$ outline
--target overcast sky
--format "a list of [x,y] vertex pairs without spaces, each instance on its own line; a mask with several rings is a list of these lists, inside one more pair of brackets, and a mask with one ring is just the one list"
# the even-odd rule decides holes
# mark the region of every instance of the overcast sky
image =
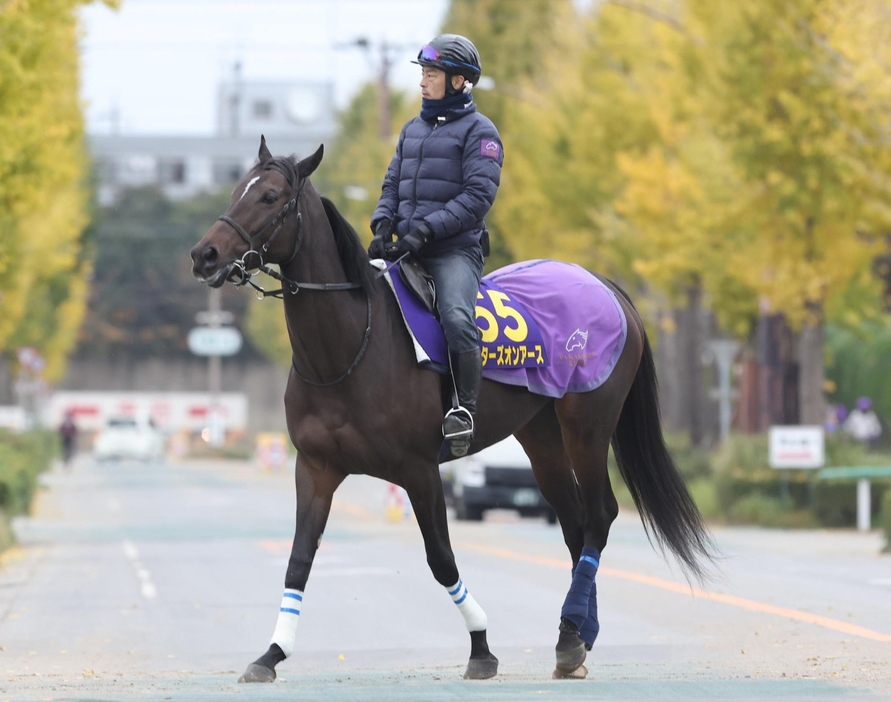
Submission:
[[86,107],[88,131],[109,133],[115,115],[121,133],[142,134],[213,133],[215,122],[214,106],[218,82],[231,77],[233,64],[240,60],[244,79],[292,80],[303,78],[334,81],[337,104],[342,108],[361,85],[374,77],[379,54],[374,50],[371,57],[356,48],[337,48],[365,35],[375,46],[383,42],[404,45],[395,56],[391,85],[415,91],[420,69],[411,62],[421,46],[439,31],[449,0],[124,0],[121,10],[113,11],[98,2],[82,9],[81,93]]

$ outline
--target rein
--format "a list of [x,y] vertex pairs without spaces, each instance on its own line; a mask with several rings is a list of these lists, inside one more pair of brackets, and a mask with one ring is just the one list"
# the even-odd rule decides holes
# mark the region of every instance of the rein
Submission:
[[[337,283],[317,283],[293,281],[266,265],[263,258],[281,229],[289,214],[296,213],[296,229],[294,237],[294,246],[290,257],[279,265],[287,265],[296,257],[301,244],[302,216],[299,210],[299,202],[307,179],[300,180],[298,174],[285,172],[285,168],[274,162],[270,167],[282,173],[290,184],[294,176],[299,180],[296,195],[287,202],[279,213],[252,237],[245,230],[238,222],[225,213],[217,218],[229,225],[250,245],[250,250],[232,264],[232,268],[226,279],[237,287],[249,285],[257,291],[258,300],[269,296],[283,299],[286,286],[291,295],[295,295],[301,290],[336,291],[359,289],[362,285],[353,282]],[[296,375],[304,382],[315,387],[328,387],[340,383],[353,373],[367,350],[371,332],[371,299],[366,293],[367,311],[366,325],[361,346],[349,368],[335,380],[327,382],[314,381],[304,376],[298,369],[292,353],[292,367]],[[282,283],[282,288],[269,292],[251,280],[257,274],[249,271],[246,260],[252,253],[258,257],[259,263],[256,268]],[[270,227],[275,227],[258,252],[255,247],[255,243]],[[375,278],[383,275],[405,257],[407,252],[375,274]]]

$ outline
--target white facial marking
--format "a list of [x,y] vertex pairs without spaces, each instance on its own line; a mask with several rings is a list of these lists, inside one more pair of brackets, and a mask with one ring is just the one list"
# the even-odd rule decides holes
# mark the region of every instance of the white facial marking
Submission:
[[241,197],[240,196],[239,200],[243,198],[254,183],[255,184],[260,178],[260,176],[256,176],[248,182]]

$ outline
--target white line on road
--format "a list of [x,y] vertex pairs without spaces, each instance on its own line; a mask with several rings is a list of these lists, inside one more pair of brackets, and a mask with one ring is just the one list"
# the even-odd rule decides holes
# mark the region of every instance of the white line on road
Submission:
[[[834,619],[804,611],[781,607],[728,594],[703,590],[695,587],[632,571],[601,567],[598,572],[604,575],[616,577],[674,592],[715,601],[752,611],[800,621],[844,633],[880,642],[891,642],[891,634],[876,631],[841,620]],[[566,560],[526,554],[467,542],[461,543],[453,542],[453,545],[478,552],[507,559],[534,563],[553,568],[568,569]]]
[[144,567],[139,558],[139,552],[135,545],[129,540],[124,540],[122,546],[124,554],[131,563],[134,569],[135,573],[141,584],[140,590],[142,595],[147,599],[153,599],[157,594],[157,590],[152,581],[150,571]]

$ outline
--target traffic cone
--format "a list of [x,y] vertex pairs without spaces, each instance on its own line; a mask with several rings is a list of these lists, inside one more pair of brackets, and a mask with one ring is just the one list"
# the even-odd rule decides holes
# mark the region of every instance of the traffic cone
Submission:
[[385,509],[385,514],[387,521],[394,522],[401,522],[404,518],[403,491],[399,486],[391,483],[388,487]]

